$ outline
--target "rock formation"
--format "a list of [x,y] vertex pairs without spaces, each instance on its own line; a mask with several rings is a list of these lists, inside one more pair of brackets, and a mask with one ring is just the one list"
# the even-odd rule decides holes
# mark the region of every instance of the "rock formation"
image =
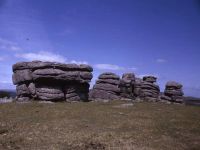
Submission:
[[164,95],[160,97],[162,98],[160,99],[171,101],[169,102],[182,103],[183,101],[183,96],[184,94],[182,88],[183,86],[179,83],[173,81],[169,81],[169,83],[168,81],[165,87]]
[[16,85],[17,97],[18,100],[25,100],[34,99],[50,101],[79,101],[81,100],[86,101],[88,100],[89,84],[92,78],[92,74],[93,68],[87,65],[65,64],[58,63],[52,62],[48,62],[35,61],[31,62],[23,62],[17,63],[13,65],[13,83]]
[[95,84],[92,90],[90,90],[90,99],[93,100],[116,100],[120,99],[120,91],[119,87],[120,81],[120,77],[113,73],[107,72],[102,74],[98,77],[98,79]]
[[143,98],[148,101],[158,101],[159,93],[160,93],[160,89],[158,85],[156,83],[157,78],[153,76],[145,76],[144,78],[143,76],[143,81],[142,81],[140,86],[141,88],[141,90],[139,95],[142,99]]
[[134,73],[127,73],[123,74],[121,80],[118,75],[109,72],[103,73],[99,75],[98,79],[92,89],[89,92],[89,83],[93,77],[92,74],[93,69],[88,65],[64,64],[60,63],[50,62],[32,61],[34,62],[20,62],[13,65],[13,82],[16,86],[17,100],[20,101],[27,101],[31,99],[49,101],[88,101],[88,99],[97,101],[100,100],[125,100],[148,101],[156,101],[161,100],[167,102],[182,103],[184,94],[182,89],[182,85],[176,82],[167,82],[164,93],[162,94],[160,93],[160,89],[156,82],[157,78],[153,76],[144,76],[143,79],[137,78],[135,77]]
[[126,73],[122,75],[122,79],[120,81],[120,86],[119,84],[120,90],[120,94],[122,98],[123,100],[123,98],[128,99],[134,99],[134,91],[135,77],[134,73]]

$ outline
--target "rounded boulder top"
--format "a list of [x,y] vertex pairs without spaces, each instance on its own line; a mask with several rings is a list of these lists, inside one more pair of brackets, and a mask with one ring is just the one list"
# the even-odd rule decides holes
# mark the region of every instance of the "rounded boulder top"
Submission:
[[100,74],[98,78],[101,79],[113,79],[118,80],[121,78],[119,76],[114,73],[110,72],[107,72]]
[[177,82],[173,81],[168,81],[166,84],[166,88],[170,88],[170,87],[174,88],[178,88],[179,89],[183,87],[183,85]]
[[122,75],[122,79],[131,80],[135,80],[135,74],[133,73],[125,73]]
[[157,81],[157,77],[153,76],[144,76],[143,79],[143,81],[149,82],[153,83]]

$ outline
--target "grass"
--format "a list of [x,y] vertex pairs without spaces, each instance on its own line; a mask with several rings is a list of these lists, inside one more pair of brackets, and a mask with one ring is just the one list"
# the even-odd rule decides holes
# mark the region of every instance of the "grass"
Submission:
[[132,149],[137,150],[200,150],[200,107],[179,105],[171,105],[160,103],[136,103],[132,106],[128,107],[119,107],[124,102],[114,101],[116,102],[102,103],[91,102],[89,103],[65,103],[45,104],[37,103],[37,102],[22,104],[17,103],[1,104],[0,107],[0,149],[35,149],[61,150],[76,149],[82,150],[89,149],[94,149],[123,150],[121,149],[130,150]]

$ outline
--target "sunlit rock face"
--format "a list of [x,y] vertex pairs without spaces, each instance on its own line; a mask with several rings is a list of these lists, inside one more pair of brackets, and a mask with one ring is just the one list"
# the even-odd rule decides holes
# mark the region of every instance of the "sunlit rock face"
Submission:
[[56,101],[88,101],[89,83],[93,77],[92,73],[93,69],[91,66],[83,64],[82,65],[57,63],[53,62],[48,62],[35,61],[31,62],[20,62],[13,65],[13,82],[16,86],[17,96],[17,100],[21,101],[33,99],[37,100]]
[[184,94],[182,88],[183,87],[182,84],[179,83],[174,81],[171,81],[167,82],[167,83],[165,87],[164,96],[162,98],[165,100],[167,100],[171,102],[178,103],[182,103],[183,101],[183,96]]
[[92,90],[90,90],[90,99],[93,100],[97,101],[106,100],[119,100],[120,98],[120,90],[119,86],[120,82],[120,77],[117,75],[113,73],[109,72],[106,72],[99,75],[98,79],[95,84]]

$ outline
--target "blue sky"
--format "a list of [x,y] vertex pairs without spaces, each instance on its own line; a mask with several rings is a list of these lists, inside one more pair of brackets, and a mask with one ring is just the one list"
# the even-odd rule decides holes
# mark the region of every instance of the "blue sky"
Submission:
[[13,88],[11,76],[12,74],[11,65],[19,61],[28,61],[36,59],[69,63],[88,63],[94,67],[94,78],[93,83],[98,75],[103,72],[108,71],[114,72],[120,75],[125,72],[134,72],[137,76],[150,75],[156,75],[162,91],[166,82],[170,80],[174,80],[180,82],[184,85],[185,94],[200,97],[200,37],[200,2],[197,0],[137,0],[0,0],[0,88],[6,89]]

